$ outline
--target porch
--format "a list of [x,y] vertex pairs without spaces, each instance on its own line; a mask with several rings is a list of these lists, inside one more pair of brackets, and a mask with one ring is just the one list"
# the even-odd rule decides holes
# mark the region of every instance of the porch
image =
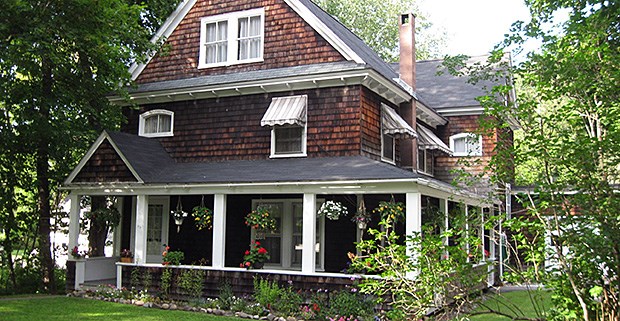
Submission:
[[[220,280],[229,280],[235,291],[240,294],[251,292],[253,277],[258,275],[282,282],[292,282],[301,288],[328,288],[334,290],[353,284],[355,276],[347,273],[348,252],[356,253],[355,243],[363,237],[365,232],[350,220],[363,201],[369,213],[382,201],[393,201],[405,203],[406,221],[397,226],[397,232],[402,235],[411,235],[421,232],[421,226],[430,221],[441,222],[440,228],[444,229],[453,225],[449,214],[457,208],[474,213],[482,220],[493,212],[494,205],[484,202],[476,195],[458,191],[447,184],[420,179],[392,180],[239,184],[153,187],[137,186],[118,186],[109,189],[83,187],[71,191],[72,204],[79,204],[80,195],[115,195],[119,201],[117,205],[123,217],[114,237],[114,255],[109,258],[89,258],[75,261],[69,268],[68,288],[78,289],[92,277],[115,281],[115,286],[130,286],[129,275],[131,268],[150,269],[155,276],[163,268],[161,255],[165,245],[185,253],[185,261],[172,269],[200,269],[206,271],[204,296],[216,295]],[[256,236],[244,223],[244,216],[259,205],[266,205],[277,209],[278,230],[265,236],[262,242],[272,255],[263,270],[248,270],[239,267],[245,251]],[[178,227],[169,213],[178,203],[187,212],[202,202],[213,211],[213,229],[198,230],[190,216]],[[481,237],[483,246],[468,251],[480,251],[482,258],[495,258],[495,247],[491,243],[495,232],[480,225],[465,226]],[[346,206],[350,216],[331,221],[317,215],[317,208],[326,200],[337,201]],[[80,208],[72,206],[69,248],[76,246]],[[130,249],[134,254],[134,263],[117,263],[121,249]],[[378,228],[379,217],[374,217],[367,228]],[[494,283],[491,275],[488,283]]]

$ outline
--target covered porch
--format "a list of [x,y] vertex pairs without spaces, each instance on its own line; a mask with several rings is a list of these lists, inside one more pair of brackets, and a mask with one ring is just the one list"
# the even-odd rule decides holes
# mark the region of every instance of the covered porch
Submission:
[[[251,292],[253,276],[259,275],[282,281],[290,281],[302,288],[341,288],[354,282],[347,268],[348,259],[347,252],[356,253],[355,243],[363,237],[366,231],[350,220],[363,202],[372,218],[367,228],[378,228],[379,217],[372,217],[372,211],[380,202],[393,200],[405,204],[406,220],[397,226],[397,232],[402,235],[413,235],[421,232],[421,226],[430,221],[441,222],[440,229],[450,228],[450,213],[458,207],[465,211],[475,212],[482,220],[493,212],[493,204],[484,203],[478,196],[457,190],[450,185],[423,177],[414,178],[316,181],[306,182],[278,182],[194,184],[149,186],[145,184],[111,184],[107,186],[83,186],[71,189],[72,204],[78,204],[82,195],[113,195],[119,201],[117,205],[122,214],[121,224],[117,228],[114,239],[114,256],[109,258],[90,258],[75,260],[69,266],[69,288],[79,289],[84,284],[97,279],[113,280],[117,287],[130,287],[129,275],[132,268],[149,269],[155,276],[162,267],[162,254],[165,245],[185,253],[185,259],[173,269],[201,269],[206,271],[205,296],[215,295],[220,280],[228,280],[238,294]],[[262,236],[261,241],[272,257],[261,270],[248,270],[239,266],[243,259],[243,253],[258,236],[244,222],[245,215],[260,205],[272,208],[277,221],[277,229]],[[199,230],[189,215],[179,226],[169,213],[178,206],[188,212],[202,203],[213,211],[212,228]],[[466,250],[482,252],[476,257],[488,259],[495,256],[495,247],[491,243],[494,232],[480,225],[467,227],[482,238],[483,247]],[[331,220],[317,216],[317,209],[326,200],[341,202],[350,214],[337,220]],[[69,249],[76,246],[79,232],[79,207],[73,205],[71,212]],[[133,263],[118,263],[120,251],[128,248],[133,254]]]

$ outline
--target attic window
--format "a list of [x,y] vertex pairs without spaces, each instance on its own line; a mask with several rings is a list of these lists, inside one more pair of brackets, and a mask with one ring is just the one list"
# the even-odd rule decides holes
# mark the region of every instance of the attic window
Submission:
[[460,133],[455,135],[450,136],[450,148],[452,152],[453,156],[482,156],[482,136],[476,134],[470,133]]
[[141,114],[139,120],[139,136],[148,137],[162,137],[173,136],[174,113],[171,111],[160,109],[155,110],[151,110]]
[[264,34],[264,8],[259,8],[245,11],[229,13],[210,17],[206,17],[201,20],[201,30],[198,68],[207,68],[242,63],[258,62],[263,60]]

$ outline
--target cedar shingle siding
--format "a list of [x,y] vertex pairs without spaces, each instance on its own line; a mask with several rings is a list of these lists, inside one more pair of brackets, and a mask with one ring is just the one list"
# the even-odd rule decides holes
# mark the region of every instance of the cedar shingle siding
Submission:
[[360,121],[360,86],[340,87],[273,94],[264,94],[180,102],[142,106],[139,110],[127,110],[128,125],[123,131],[137,135],[139,114],[148,110],[162,108],[175,112],[174,137],[158,138],[166,150],[177,162],[213,161],[239,159],[264,159],[270,157],[271,127],[260,127],[260,121],[270,104],[273,97],[308,94],[307,157],[348,156],[360,155],[361,136]]
[[[304,64],[344,61],[343,57],[317,33],[296,13],[282,1],[222,1],[198,1],[170,36],[165,43],[165,54],[158,53],[143,71],[137,80],[138,84],[158,81],[189,78],[202,76],[286,67]],[[264,62],[234,65],[221,67],[198,69],[200,38],[200,20],[204,17],[251,9],[265,7],[265,27]]]
[[104,140],[73,181],[74,182],[90,182],[136,182],[137,180],[112,146],[107,140]]

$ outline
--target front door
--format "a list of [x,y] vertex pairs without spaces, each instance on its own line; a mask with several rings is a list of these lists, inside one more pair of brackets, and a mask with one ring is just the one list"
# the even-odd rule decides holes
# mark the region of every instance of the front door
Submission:
[[170,212],[169,197],[149,197],[148,214],[147,237],[147,252],[146,263],[162,263],[162,253],[164,249],[164,244],[168,243],[169,214]]

